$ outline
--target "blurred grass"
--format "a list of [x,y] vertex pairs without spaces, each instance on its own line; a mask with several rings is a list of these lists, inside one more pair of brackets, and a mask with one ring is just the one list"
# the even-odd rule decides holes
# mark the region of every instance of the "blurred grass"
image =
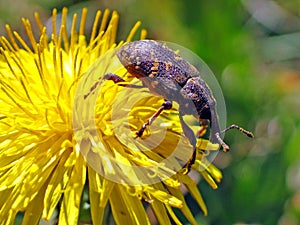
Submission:
[[[199,1],[195,0],[185,1],[158,0],[148,1],[144,0],[138,1],[73,1],[69,0],[57,1],[18,0],[10,4],[1,0],[0,5],[1,33],[4,34],[3,25],[8,22],[17,30],[21,30],[19,16],[33,18],[33,12],[37,10],[41,13],[44,20],[50,17],[51,9],[55,7],[60,9],[64,6],[68,6],[70,12],[78,11],[82,6],[89,7],[91,15],[98,8],[103,9],[108,8],[117,10],[121,17],[120,22],[119,39],[126,37],[128,31],[135,21],[141,20],[149,32],[148,37],[177,43],[189,48],[196,53],[210,66],[220,83],[226,101],[228,118],[228,124],[235,123],[254,131],[256,136],[254,140],[249,140],[236,132],[231,132],[226,135],[226,142],[230,143],[232,151],[226,154],[220,153],[215,162],[223,170],[224,178],[218,190],[212,190],[202,181],[199,185],[208,205],[209,214],[206,218],[198,214],[199,224],[260,224],[269,225],[278,224],[283,225],[287,224],[292,225],[300,224],[300,167],[299,163],[300,129],[300,62],[299,13],[299,1],[253,1],[249,0],[211,1]],[[272,15],[265,13],[265,17],[255,17],[258,10],[263,10],[263,5],[255,9],[255,5],[267,2],[272,3],[288,14],[281,14],[274,10]],[[284,17],[284,23],[271,24],[267,21],[275,21],[278,16]],[[194,213],[197,214],[201,211],[195,206]]]

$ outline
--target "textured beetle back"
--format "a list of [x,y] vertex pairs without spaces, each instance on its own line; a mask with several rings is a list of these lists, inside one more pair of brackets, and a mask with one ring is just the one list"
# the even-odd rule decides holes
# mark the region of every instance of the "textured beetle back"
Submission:
[[189,77],[195,77],[200,75],[196,68],[189,63],[180,56],[166,46],[159,42],[154,41],[150,40],[141,40],[143,41],[130,42],[123,46],[118,52],[118,56],[122,64],[132,73],[141,77],[149,76],[156,77],[164,76],[165,79],[168,76],[173,76],[179,85],[182,87]]

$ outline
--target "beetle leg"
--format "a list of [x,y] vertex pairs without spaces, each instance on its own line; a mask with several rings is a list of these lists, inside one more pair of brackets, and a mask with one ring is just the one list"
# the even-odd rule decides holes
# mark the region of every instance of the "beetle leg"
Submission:
[[106,74],[104,75],[104,79],[108,80],[112,80],[114,83],[125,82],[125,80],[119,76],[115,74],[111,73]]
[[90,89],[88,93],[84,95],[84,99],[85,99],[96,89],[99,84],[99,81],[96,81],[92,87]]
[[[107,80],[111,80],[115,83],[125,82],[125,80],[119,76],[115,74],[109,73],[107,74],[103,77]],[[131,88],[142,88],[145,86],[130,84],[119,84],[117,85]]]
[[201,127],[202,128],[198,130],[196,134],[197,139],[198,138],[202,136],[204,131],[207,129],[208,125],[208,120],[204,119],[200,119]]
[[179,116],[182,128],[185,135],[189,140],[190,143],[193,147],[193,153],[191,157],[185,165],[182,167],[186,169],[187,170],[183,173],[185,174],[189,173],[190,169],[191,171],[191,166],[195,163],[196,157],[196,138],[194,133],[190,127],[186,124],[183,118],[183,113],[182,115],[181,110],[179,110]]
[[[115,83],[122,82],[126,81],[117,75],[111,73],[107,73],[109,74],[104,75],[104,80],[111,80]],[[100,83],[101,79],[102,78],[99,78],[90,89],[88,93],[84,95],[84,99],[86,99],[98,86],[101,82]]]
[[[115,74],[111,73],[109,73],[103,76],[104,80],[110,80],[114,82],[115,83],[125,82],[125,80],[119,76]],[[86,99],[98,86],[100,84],[101,78],[99,78],[90,89],[88,93],[84,95],[84,99]],[[143,86],[131,84],[119,84],[117,85],[127,87],[134,88],[143,88]]]
[[141,137],[143,133],[147,126],[150,126],[156,118],[160,115],[163,110],[167,110],[172,108],[172,102],[167,100],[165,100],[165,101],[159,109],[149,118],[147,122],[143,124],[142,128],[136,132],[137,137]]

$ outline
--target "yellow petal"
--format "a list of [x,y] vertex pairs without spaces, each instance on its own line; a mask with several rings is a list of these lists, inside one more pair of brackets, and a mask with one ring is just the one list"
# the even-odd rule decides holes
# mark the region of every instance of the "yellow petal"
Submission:
[[173,207],[180,208],[184,205],[183,204],[182,201],[177,198],[166,192],[162,184],[160,183],[158,183],[153,185],[153,187],[149,186],[147,186],[145,187],[145,191],[149,193],[152,197],[161,202],[165,204],[165,205],[169,205]]
[[38,194],[29,204],[23,218],[22,225],[27,225],[38,224],[39,221],[43,211],[43,205],[44,207],[43,200],[44,196],[47,186],[47,182],[40,190]]
[[140,224],[141,225],[145,225],[149,224],[150,225],[150,222],[144,208],[142,203],[138,197],[133,197],[135,196],[128,195],[127,190],[123,187],[119,185],[115,185],[114,188],[110,198],[110,204],[111,206],[114,219],[117,225],[129,224],[136,225]]
[[156,200],[150,200],[150,202],[149,204],[153,211],[159,224],[162,225],[171,225],[171,223],[165,206],[164,203],[161,202]]
[[197,183],[196,183],[188,176],[180,175],[179,178],[180,181],[186,186],[190,193],[196,201],[202,210],[205,216],[206,214],[207,216],[207,208],[205,203],[198,188],[197,187]]
[[173,220],[176,225],[182,225],[182,224],[176,215],[171,207],[167,205],[166,207],[168,211],[169,214]]
[[106,206],[109,199],[114,186],[116,184],[112,182],[106,179],[105,179],[95,172],[92,168],[88,167],[89,188],[89,192],[90,196],[89,196],[91,207],[91,213],[93,224],[102,224],[103,222],[103,218]]
[[51,217],[57,205],[60,200],[64,190],[65,190],[68,183],[69,182],[72,170],[72,167],[68,166],[65,166],[65,163],[70,156],[70,152],[66,151],[62,156],[58,164],[56,169],[56,173],[54,173],[50,180],[45,194],[44,201],[44,205],[43,218],[47,220],[49,220]]
[[168,187],[168,190],[171,194],[179,199],[183,202],[183,207],[181,208],[180,209],[191,224],[196,225],[196,220],[195,220],[193,215],[190,210],[184,198],[183,194],[179,189]]
[[85,182],[86,178],[86,166],[84,162],[83,157],[79,156],[77,161],[73,169],[69,183],[65,192],[64,191],[64,195],[60,210],[59,219],[58,223],[64,225],[77,224],[80,207],[80,205],[81,197]]

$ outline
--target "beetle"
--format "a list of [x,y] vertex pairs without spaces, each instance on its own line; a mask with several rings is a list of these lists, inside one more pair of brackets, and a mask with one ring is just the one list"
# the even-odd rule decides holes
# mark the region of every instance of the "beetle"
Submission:
[[[144,87],[148,88],[150,92],[162,97],[166,100],[161,106],[136,133],[136,137],[142,137],[143,133],[147,126],[151,125],[155,119],[159,116],[161,112],[172,108],[172,101],[176,101],[179,106],[179,117],[184,134],[188,138],[190,143],[193,147],[193,152],[192,156],[184,166],[189,172],[196,159],[196,136],[190,127],[184,121],[183,116],[189,114],[193,114],[203,126],[210,125],[210,141],[213,143],[219,143],[225,152],[229,150],[229,146],[222,139],[220,135],[232,129],[236,129],[250,137],[254,137],[253,133],[242,128],[236,125],[232,125],[221,131],[220,129],[216,107],[216,101],[210,88],[201,76],[199,71],[191,64],[165,45],[159,42],[152,40],[141,40],[127,43],[120,48],[117,52],[117,56],[122,64],[130,74],[142,81]],[[105,79],[114,81],[116,83],[124,82],[125,80],[115,74],[110,73],[105,75]],[[95,84],[90,90],[88,94],[84,95],[84,99],[95,89],[98,84]],[[119,84],[123,86],[131,86],[129,85]]]

